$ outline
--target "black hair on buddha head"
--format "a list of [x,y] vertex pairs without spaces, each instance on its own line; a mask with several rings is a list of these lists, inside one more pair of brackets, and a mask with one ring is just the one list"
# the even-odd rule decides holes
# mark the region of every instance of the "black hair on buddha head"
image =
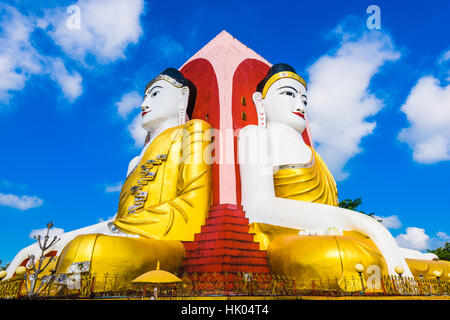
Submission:
[[275,74],[280,73],[278,72],[289,71],[295,73],[297,73],[294,68],[289,65],[286,63],[277,63],[272,66],[267,73],[267,75],[259,82],[257,88],[256,86],[256,91],[262,92],[268,80]]
[[191,119],[196,100],[197,90],[194,84],[188,79],[178,70],[174,68],[167,68],[156,77],[147,84],[145,91],[146,92],[149,87],[155,82],[159,80],[165,80],[167,81],[176,87],[180,88],[186,86],[189,88],[189,94],[188,105],[186,111],[187,116]]
[[[295,78],[295,79],[299,81],[306,86],[306,82],[298,75],[295,69],[291,66],[285,63],[280,63],[273,65],[269,70],[266,76],[259,82],[257,86],[256,91],[263,93],[265,87],[268,81],[275,75],[282,72],[290,72],[294,74],[295,74]],[[289,77],[293,77],[294,75],[293,75]]]

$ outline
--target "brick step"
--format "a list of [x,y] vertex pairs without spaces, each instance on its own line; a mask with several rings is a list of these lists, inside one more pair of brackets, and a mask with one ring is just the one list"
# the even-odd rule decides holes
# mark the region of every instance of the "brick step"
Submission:
[[249,219],[245,217],[245,213],[242,207],[230,204],[215,205],[210,208],[209,215],[201,229],[201,232],[195,235],[195,241],[183,242],[186,250],[185,258],[183,260],[183,272],[190,273],[217,273],[221,274],[252,273],[259,273],[268,274],[270,271],[267,261],[266,252],[259,250],[259,243],[254,241],[254,234],[249,232]]
[[263,258],[243,257],[241,256],[215,256],[211,257],[202,257],[196,258],[190,257],[184,260],[184,265],[187,266],[201,265],[220,264],[225,264],[248,265],[261,265],[265,266],[267,263],[267,259]]
[[212,272],[210,273],[219,272],[228,272],[235,273],[239,272],[254,273],[269,273],[270,271],[268,266],[263,266],[259,265],[255,266],[249,265],[244,265],[228,264],[225,263],[221,264],[197,265],[183,266],[183,272],[188,273],[197,273]]
[[209,225],[205,225],[201,227],[201,233],[219,232],[224,231],[228,231],[244,233],[248,233],[250,227],[249,225],[245,225],[229,224],[225,223],[227,224]]
[[222,240],[231,240],[246,241],[253,242],[254,238],[254,234],[244,233],[235,232],[229,231],[224,231],[222,232],[215,232],[205,233],[195,234],[194,241],[199,241],[217,240],[215,239]]
[[210,210],[208,214],[209,217],[216,217],[227,216],[236,217],[245,218],[245,214],[244,211],[228,210],[220,209],[216,209],[218,210]]
[[184,242],[185,246],[187,250],[215,249],[230,248],[248,250],[259,250],[259,243],[255,242],[247,242],[245,241],[231,240],[215,239],[213,240],[207,240],[199,242],[191,242],[191,244],[187,244],[190,242]]
[[193,251],[198,250],[198,243],[193,241],[182,241],[182,242],[185,247],[186,253],[189,251]]
[[266,252],[259,250],[244,250],[232,248],[212,248],[208,249],[204,249],[186,250],[186,254],[185,257],[188,258],[209,257],[216,256],[222,256],[226,255],[233,256],[244,256],[258,258],[266,258]]
[[190,252],[208,250],[212,250],[220,252],[220,250],[227,250],[229,249],[234,250],[238,250],[246,252],[250,252],[254,251],[265,252],[259,250],[259,244],[254,242],[248,242],[229,240],[208,240],[210,241],[194,242],[195,241],[189,242],[183,242],[186,250],[186,254],[189,254]]
[[225,224],[244,225],[249,225],[249,221],[248,218],[237,217],[233,216],[222,216],[218,217],[208,217],[205,222],[205,225],[218,225]]
[[243,206],[239,205],[231,204],[215,204],[210,207],[210,211],[225,210],[243,211]]

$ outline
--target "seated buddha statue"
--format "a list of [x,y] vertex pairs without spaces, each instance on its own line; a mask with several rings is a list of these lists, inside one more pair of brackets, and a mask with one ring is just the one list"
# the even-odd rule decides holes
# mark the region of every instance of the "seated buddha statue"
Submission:
[[412,276],[404,257],[390,232],[374,218],[357,212],[338,207],[338,195],[335,181],[319,154],[304,142],[302,134],[306,126],[307,84],[296,72],[294,68],[286,64],[276,64],[270,68],[266,77],[260,81],[252,97],[258,116],[258,125],[249,125],[240,130],[238,141],[238,156],[240,168],[242,195],[242,204],[251,224],[251,231],[255,233],[261,249],[266,249],[271,270],[294,277],[298,280],[315,280],[359,276],[355,272],[355,264],[361,263],[367,268],[372,265],[377,265],[381,273],[393,275],[402,267],[404,276]]
[[181,241],[194,241],[194,233],[198,233],[205,221],[210,205],[211,184],[210,165],[203,158],[205,148],[210,144],[209,124],[202,120],[189,120],[192,114],[196,98],[196,89],[194,84],[184,77],[182,73],[173,68],[168,68],[147,84],[141,110],[143,128],[148,131],[149,136],[141,153],[130,162],[127,176],[120,194],[117,214],[113,220],[63,234],[57,246],[62,249],[56,266],[56,274],[68,273],[77,265],[84,266],[82,271],[103,275],[107,273],[130,277],[135,277],[156,267],[159,260],[160,268],[175,273],[181,265],[185,250]]

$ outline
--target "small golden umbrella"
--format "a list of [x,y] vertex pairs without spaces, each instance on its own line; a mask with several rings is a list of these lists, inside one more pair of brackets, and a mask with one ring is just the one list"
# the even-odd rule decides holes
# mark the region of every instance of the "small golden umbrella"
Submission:
[[140,283],[144,284],[144,288],[143,297],[145,296],[146,288],[146,284],[153,284],[170,283],[174,283],[181,282],[182,280],[173,274],[167,271],[161,270],[160,269],[160,260],[159,262],[158,260],[156,269],[154,270],[149,271],[141,275],[132,281],[132,283]]

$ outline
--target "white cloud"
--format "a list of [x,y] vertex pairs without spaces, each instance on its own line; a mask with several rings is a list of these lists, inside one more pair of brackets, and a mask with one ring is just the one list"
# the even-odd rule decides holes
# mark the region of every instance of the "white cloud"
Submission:
[[417,83],[411,90],[405,102],[401,107],[401,111],[405,113],[410,126],[401,130],[398,137],[400,141],[406,142],[413,151],[413,159],[419,163],[429,164],[443,161],[450,160],[450,84],[443,87],[440,84],[439,80],[431,76],[426,76],[419,79]]
[[[29,237],[34,240],[34,236],[36,236],[40,235],[41,237],[41,238],[45,236],[47,232],[47,228],[44,228],[40,229],[34,229],[30,232]],[[57,236],[58,237],[64,233],[64,229],[58,228],[51,228],[49,234],[49,241],[53,241],[53,237]]]
[[127,128],[130,134],[134,140],[136,148],[137,147],[141,147],[144,145],[147,134],[146,130],[142,128],[142,118],[139,113],[128,126]]
[[56,81],[62,90],[66,98],[71,102],[81,95],[83,90],[82,85],[82,78],[78,72],[74,72],[70,74],[65,67],[64,64],[60,58],[56,58],[52,60],[51,77]]
[[7,102],[10,97],[10,91],[21,90],[31,75],[35,74],[39,74],[43,72],[43,58],[30,43],[30,35],[34,28],[33,23],[16,9],[10,6],[0,5],[1,18],[0,23],[0,30],[2,30],[0,37],[0,100]]
[[142,97],[137,91],[133,91],[123,95],[120,101],[116,102],[115,105],[117,106],[117,110],[119,114],[122,118],[126,119],[131,112],[136,109],[139,108],[142,103]]
[[397,215],[387,216],[389,217],[376,216],[374,215],[375,218],[383,221],[381,222],[386,228],[391,229],[397,229],[401,227],[402,225],[402,224],[398,216]]
[[35,18],[22,15],[18,10],[10,6],[0,5],[0,10],[4,12],[0,24],[0,28],[2,32],[0,36],[0,100],[4,102],[8,102],[11,96],[11,91],[15,91],[23,89],[26,83],[32,75],[41,75],[48,74],[52,79],[56,81],[62,90],[65,97],[71,102],[82,93],[82,78],[77,72],[69,73],[61,59],[42,55],[31,45],[32,41],[31,36],[38,23]]
[[123,184],[121,183],[123,182],[120,182],[114,185],[108,186],[107,186],[105,190],[106,193],[120,192]]
[[125,58],[124,52],[130,43],[136,44],[142,32],[140,21],[140,17],[143,12],[144,6],[144,0],[80,0],[76,4],[80,9],[80,29],[68,28],[67,21],[72,15],[67,13],[65,7],[47,11],[47,24],[41,21],[40,25],[44,27],[49,27],[49,34],[58,46],[59,45],[66,54],[77,59],[83,60],[87,54],[91,54],[96,57],[98,61],[105,63],[113,61],[119,58]]
[[[135,110],[140,107],[142,102],[142,98],[137,91],[132,91],[123,95],[120,101],[116,102],[115,104],[118,113],[123,119],[127,119],[128,116]],[[142,118],[139,114],[134,117],[132,121],[128,124],[127,129],[129,133],[133,139],[135,143],[135,147],[141,147],[144,145],[147,134],[147,131],[142,128]]]
[[12,194],[6,194],[0,193],[0,205],[7,206],[18,209],[24,211],[32,208],[39,207],[43,205],[43,200],[36,196],[29,196],[25,195],[21,196],[17,196]]
[[430,237],[426,234],[424,229],[415,227],[408,227],[406,230],[406,234],[401,234],[396,237],[395,238],[399,246],[401,247],[418,250],[424,250],[430,247]]
[[322,56],[312,65],[308,69],[310,82],[308,90],[310,108],[307,111],[313,140],[317,145],[318,152],[322,156],[337,180],[343,180],[348,177],[349,173],[343,170],[348,160],[362,151],[360,145],[362,138],[371,134],[376,126],[375,121],[367,121],[367,118],[378,113],[383,106],[383,102],[369,91],[370,82],[372,78],[386,62],[397,60],[400,56],[393,46],[390,37],[379,32],[372,32],[364,34],[356,40],[344,33],[338,27],[335,32],[341,35],[343,40],[335,53]]
[[444,232],[440,231],[438,232],[436,233],[438,234],[436,234],[439,239],[446,241],[450,240],[450,236]]
[[438,61],[439,64],[443,64],[447,62],[448,61],[450,61],[450,50],[449,50],[445,52],[441,55],[441,56]]

